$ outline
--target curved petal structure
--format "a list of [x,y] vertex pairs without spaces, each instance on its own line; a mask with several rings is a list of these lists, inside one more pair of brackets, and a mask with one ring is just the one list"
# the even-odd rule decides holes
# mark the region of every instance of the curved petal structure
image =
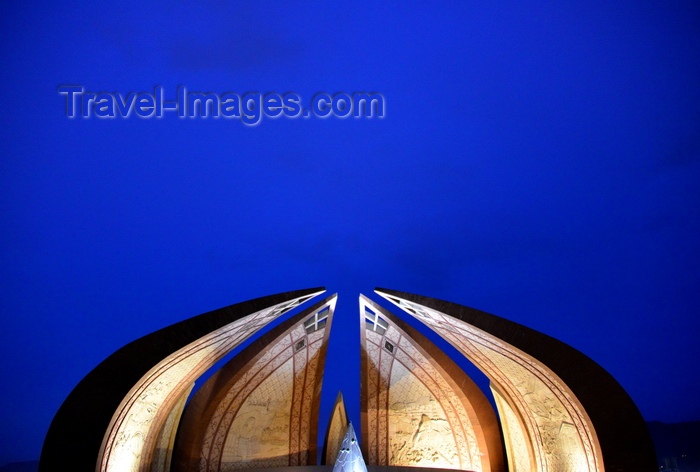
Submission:
[[362,380],[361,388],[363,445],[368,465],[454,469],[479,472],[500,472],[505,471],[500,433],[495,413],[482,391],[454,362],[423,335],[366,297],[360,296]]
[[195,393],[184,411],[175,448],[173,472],[216,472],[222,470],[233,470],[312,465],[316,463],[318,421],[321,389],[327,342],[331,327],[337,296],[333,295],[319,302],[269,331],[225,364]]
[[[645,422],[631,399],[614,378],[587,356],[556,339],[503,318],[449,302],[403,292],[377,288],[376,292],[449,342],[489,378],[495,409],[477,385],[442,351],[406,321],[365,297],[360,295],[361,349],[361,439],[351,429],[345,445],[341,445],[349,424],[341,396],[337,402],[329,426],[322,458],[326,469],[339,456],[346,471],[358,456],[360,442],[370,471],[410,468],[420,471],[444,469],[485,472],[647,472],[657,470],[654,449]],[[131,342],[104,360],[75,387],[55,415],[42,448],[39,471],[71,470],[105,472],[211,472],[254,469],[278,472],[280,468],[294,466],[312,472],[317,460],[319,404],[327,344],[337,296],[325,298],[270,328],[226,363],[190,398],[194,382],[243,342],[270,325],[282,315],[322,293],[324,289],[307,289],[254,299],[181,321]]]
[[608,471],[651,472],[657,468],[652,442],[642,416],[628,395],[613,377],[591,359],[564,343],[532,329],[493,315],[460,305],[423,296],[377,288],[377,293],[429,327],[455,347],[489,377],[503,427],[509,470],[513,472],[543,472],[572,471],[591,472]]
[[268,296],[244,302],[197,316],[156,331],[126,345],[104,360],[79,383],[63,403],[51,424],[42,449],[39,468],[41,472],[64,470],[131,472],[163,469],[168,463],[156,454],[159,445],[172,443],[174,425],[194,380],[234,348],[276,318],[322,292],[324,289],[308,289]]
[[333,465],[342,446],[343,441],[348,428],[349,422],[344,400],[341,392],[339,392],[336,399],[329,421],[325,438],[322,456],[322,465]]

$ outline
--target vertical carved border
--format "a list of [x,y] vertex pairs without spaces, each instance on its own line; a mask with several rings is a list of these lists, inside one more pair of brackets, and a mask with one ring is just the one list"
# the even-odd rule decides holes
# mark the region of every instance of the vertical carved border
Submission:
[[[439,404],[449,424],[459,463],[453,464],[454,468],[489,471],[504,471],[505,467],[499,430],[495,412],[482,392],[448,357],[419,333],[362,295],[360,301],[362,374],[362,408],[363,428],[367,450],[368,463],[382,466],[407,464],[392,463],[389,457],[388,418],[388,392],[392,387],[391,373],[393,363],[397,362],[419,382]],[[389,323],[383,335],[365,326],[365,306]],[[382,348],[388,339],[393,347],[389,350]]]
[[[184,412],[178,437],[177,458],[173,471],[198,471],[207,472],[255,467],[271,467],[315,464],[316,458],[316,444],[319,400],[326,348],[337,297],[334,295],[310,307],[267,333],[232,359],[211,377],[193,397]],[[284,365],[291,365],[290,378],[286,386],[290,400],[288,415],[288,454],[283,458],[276,457],[262,458],[223,463],[225,445],[230,435],[235,433],[232,428],[235,421],[249,397],[272,375]],[[327,312],[326,325],[313,332],[307,333],[302,325],[306,319],[320,312]]]

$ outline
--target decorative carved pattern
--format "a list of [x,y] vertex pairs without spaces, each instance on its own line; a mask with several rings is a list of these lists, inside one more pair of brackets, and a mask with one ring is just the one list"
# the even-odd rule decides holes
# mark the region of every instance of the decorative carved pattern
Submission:
[[369,464],[464,469],[482,471],[481,458],[482,454],[469,415],[450,384],[415,346],[413,341],[400,328],[389,322],[383,335],[373,329],[373,324],[365,325],[363,347],[367,356],[366,376],[367,427],[368,445],[367,458]]
[[241,468],[249,466],[270,467],[288,464],[289,446],[290,416],[293,395],[289,387],[293,379],[294,370],[293,361],[287,356],[285,362],[270,373],[247,397],[235,402],[239,407],[234,415],[227,415],[232,419],[229,424],[219,424],[214,439],[215,448],[209,456],[210,470],[214,471],[219,470],[219,464],[235,468]]
[[425,385],[434,396],[438,404],[444,409],[444,413],[452,430],[458,453],[456,457],[460,462],[460,468],[470,468],[474,470],[480,470],[480,462],[479,458],[481,454],[480,448],[474,432],[474,427],[463,405],[455,395],[453,390],[433,365],[425,360],[412,343],[408,342],[408,337],[402,337],[400,344],[401,348],[397,353],[396,357]]
[[[462,321],[426,307],[406,300],[389,297],[391,301],[427,325],[452,344],[481,369],[491,379],[522,419],[533,448],[534,459],[537,471],[596,471],[603,470],[601,457],[590,422],[573,394],[556,375],[540,363],[516,348]],[[509,456],[513,456],[517,453],[513,449],[521,441],[517,428],[512,428],[506,442],[510,445]],[[509,414],[501,409],[505,402],[499,402],[499,409],[503,418]]]
[[[367,419],[368,427],[365,433],[368,440],[368,453],[367,462],[370,464],[378,464],[377,438],[380,433],[378,422],[378,394],[380,377],[376,362],[369,361],[367,365]],[[365,346],[368,359],[377,359],[380,353],[378,346],[373,343],[368,342]],[[379,432],[376,434],[369,434],[370,431]],[[367,338],[371,334],[367,331]]]
[[250,335],[283,313],[296,306],[309,297],[302,297],[261,310],[231,323],[205,336],[170,355],[150,370],[131,390],[117,410],[103,441],[97,470],[114,472],[148,470],[156,444],[157,436],[172,409],[186,388],[208,368]]
[[171,458],[177,429],[177,425],[179,421],[188,396],[195,384],[191,384],[190,388],[184,391],[177,403],[168,416],[166,421],[158,436],[150,467],[148,472],[165,472],[170,471]]
[[316,426],[311,424],[314,399],[321,381],[318,370],[329,324],[315,324],[316,330],[303,328],[303,320],[277,338],[255,359],[240,370],[238,375],[218,401],[211,417],[199,426],[204,430],[199,457],[199,471],[205,472],[286,466],[307,465],[314,462],[316,457],[310,457],[309,450],[316,447],[310,443],[312,431]]

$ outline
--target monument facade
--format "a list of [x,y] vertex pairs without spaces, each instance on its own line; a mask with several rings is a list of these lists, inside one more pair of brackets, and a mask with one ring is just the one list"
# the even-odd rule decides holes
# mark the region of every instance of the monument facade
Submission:
[[[57,413],[46,436],[40,462],[41,472],[60,470],[166,472],[265,470],[275,472],[293,467],[300,472],[327,471],[334,464],[344,471],[396,472],[409,467],[412,472],[441,469],[487,472],[651,472],[657,468],[652,443],[643,418],[628,395],[609,373],[585,355],[558,340],[495,315],[437,299],[385,289],[375,290],[385,304],[400,309],[401,317],[366,296],[360,296],[361,432],[359,439],[348,419],[343,397],[339,394],[326,433],[321,455],[318,449],[319,409],[327,347],[338,296],[318,300],[321,288],[295,291],[251,300],[182,321],[127,344],[103,361],[74,388]],[[416,328],[421,323],[459,351],[490,380],[489,392],[483,392],[450,357]],[[238,346],[252,339],[245,349]]]

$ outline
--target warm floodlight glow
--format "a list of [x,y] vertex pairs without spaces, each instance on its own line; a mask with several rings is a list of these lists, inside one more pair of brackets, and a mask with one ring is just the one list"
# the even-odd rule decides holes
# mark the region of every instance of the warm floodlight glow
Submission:
[[259,311],[237,320],[193,342],[172,354],[153,367],[131,390],[115,413],[107,433],[104,439],[96,469],[99,472],[138,472],[143,464],[150,464],[160,432],[173,408],[180,400],[183,394],[199,376],[244,340],[282,314],[311,297],[305,296],[293,300],[284,302]]
[[316,463],[317,430],[311,426],[317,423],[321,381],[325,363],[325,353],[337,297],[333,295],[275,327],[228,362],[207,380],[193,396],[185,409],[178,434],[178,444],[182,446],[176,453],[176,462],[201,472],[217,472],[221,470],[250,469],[311,465]]
[[495,391],[500,418],[506,418],[503,427],[510,470],[516,472],[543,472],[565,470],[585,472],[600,472],[604,470],[601,451],[593,425],[578,399],[560,378],[542,363],[522,351],[486,332],[441,312],[411,301],[377,292],[384,297],[431,328],[454,346],[488,376]]
[[446,356],[431,347],[426,339],[396,318],[362,295],[360,299],[360,318],[364,323],[361,339],[363,354],[363,403],[365,409],[362,428],[365,433],[367,461],[370,465],[455,469],[482,472],[490,471],[492,465],[501,463],[500,441],[490,433],[488,441],[483,428],[496,430],[496,417],[485,396]]

